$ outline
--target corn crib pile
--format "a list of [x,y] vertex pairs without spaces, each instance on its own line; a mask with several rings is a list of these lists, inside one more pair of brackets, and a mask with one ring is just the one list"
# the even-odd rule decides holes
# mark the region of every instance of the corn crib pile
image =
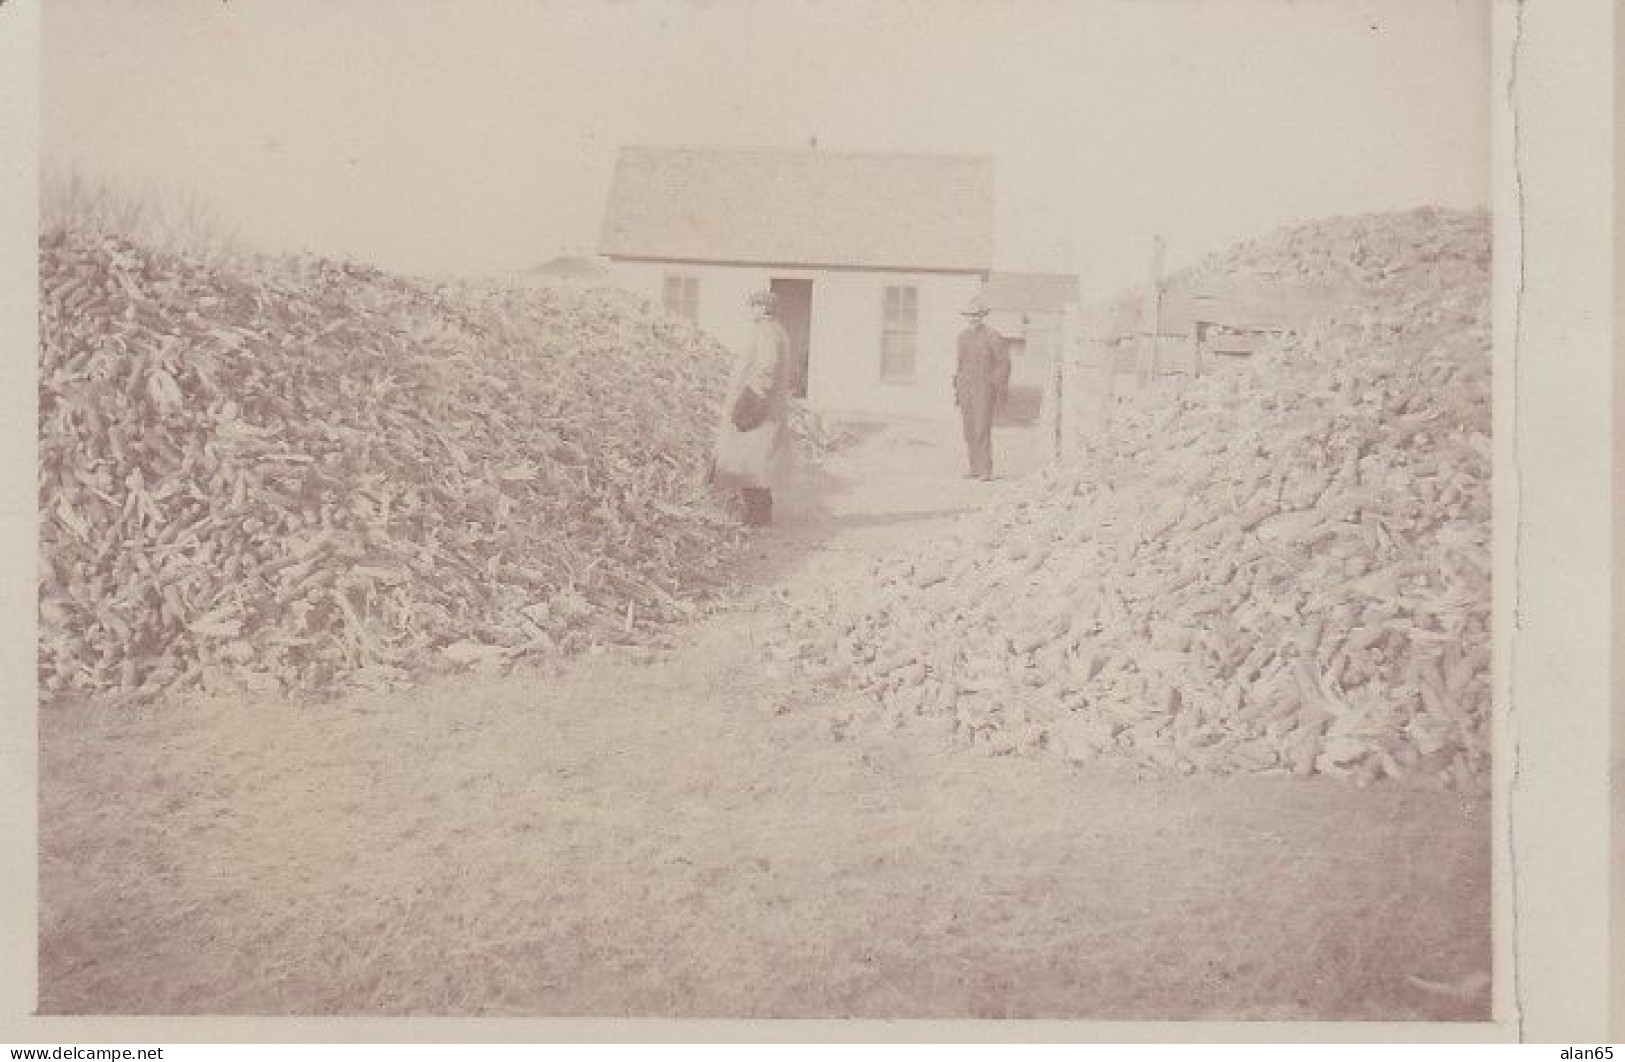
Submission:
[[722,584],[739,532],[700,481],[727,356],[697,332],[614,293],[498,292],[415,283],[369,269],[309,258],[251,260],[226,269],[121,241],[56,230],[41,242],[39,681],[46,698],[115,692],[135,699],[196,686],[303,696],[405,683],[425,667],[452,669],[658,637],[662,626],[691,615]]
[[[775,653],[809,684],[827,689],[854,685],[865,693],[865,721],[880,726],[932,725],[992,754],[1058,754],[1080,762],[1109,757],[1155,772],[1285,772],[1478,791],[1488,782],[1490,744],[1489,347],[1487,222],[1450,215],[1444,242],[1425,215],[1403,215],[1377,226],[1401,258],[1374,299],[1279,346],[1135,403],[1078,464],[1048,472],[1003,506],[963,520],[953,538],[875,563],[863,588],[844,585],[787,611],[774,637]],[[1312,247],[1318,262],[1342,239],[1336,226],[1291,233],[1286,247]]]
[[1422,284],[1437,297],[1473,297],[1485,282],[1490,234],[1484,213],[1424,207],[1402,213],[1359,215],[1326,219],[1253,239],[1202,260],[1182,277],[1192,286],[1199,287],[1204,280],[1229,276],[1263,283],[1290,282],[1317,288],[1364,288],[1393,293],[1407,284]]

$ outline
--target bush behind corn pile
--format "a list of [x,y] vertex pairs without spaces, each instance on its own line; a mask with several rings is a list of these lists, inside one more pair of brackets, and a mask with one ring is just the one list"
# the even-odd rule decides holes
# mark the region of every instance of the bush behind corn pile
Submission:
[[868,695],[872,721],[885,726],[933,725],[985,751],[1128,760],[1147,770],[1324,774],[1366,783],[1385,778],[1470,790],[1487,783],[1490,745],[1489,364],[1488,220],[1484,216],[1423,212],[1293,229],[1275,243],[1254,243],[1203,268],[1250,280],[1252,268],[1323,283],[1353,234],[1389,256],[1369,302],[1314,323],[1291,343],[1142,398],[1081,463],[1046,474],[1011,503],[965,523],[951,540],[876,563],[867,595],[844,585],[786,615],[778,643],[813,684],[853,684]]
[[310,258],[239,260],[232,265],[60,226],[42,238],[39,413],[41,544],[39,677],[45,697],[116,692],[143,697],[200,685],[310,695],[406,682],[426,664],[498,664],[526,654],[568,652],[597,641],[641,641],[684,615],[720,581],[739,534],[699,481],[727,357],[700,334],[616,293],[494,292],[410,282],[373,269]]

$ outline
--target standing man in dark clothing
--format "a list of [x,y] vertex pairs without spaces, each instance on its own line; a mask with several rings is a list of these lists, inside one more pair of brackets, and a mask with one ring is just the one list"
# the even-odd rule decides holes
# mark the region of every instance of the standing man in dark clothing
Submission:
[[985,324],[989,309],[979,296],[963,310],[968,326],[959,336],[957,366],[954,382],[956,401],[961,413],[969,468],[965,476],[982,480],[992,480],[992,458],[991,435],[995,412],[1004,405],[1007,396],[1011,365],[1003,337]]

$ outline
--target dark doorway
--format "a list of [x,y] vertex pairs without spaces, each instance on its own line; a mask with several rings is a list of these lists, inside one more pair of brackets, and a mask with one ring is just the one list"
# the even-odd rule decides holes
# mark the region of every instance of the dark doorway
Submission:
[[810,346],[812,280],[772,279],[770,288],[777,297],[777,311],[779,319],[790,339],[792,358],[792,386],[795,397],[806,398],[807,392]]

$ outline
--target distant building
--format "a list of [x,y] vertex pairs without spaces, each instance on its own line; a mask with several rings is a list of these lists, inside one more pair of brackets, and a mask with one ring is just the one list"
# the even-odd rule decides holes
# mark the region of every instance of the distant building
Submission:
[[600,258],[581,254],[565,254],[523,271],[519,276],[521,282],[527,284],[590,287],[609,282],[609,271],[607,262]]
[[1201,372],[1203,365],[1252,354],[1265,345],[1301,328],[1306,321],[1358,301],[1358,291],[1207,277],[1196,279],[1177,277],[1168,281],[1161,292],[1155,323],[1146,317],[1148,310],[1143,289],[1124,295],[1111,308],[1117,371],[1134,372],[1143,342],[1156,338],[1156,371],[1161,374]]
[[613,281],[697,322],[731,349],[744,342],[751,327],[746,298],[753,289],[770,288],[779,294],[780,317],[793,342],[797,392],[815,407],[859,412],[951,415],[956,336],[964,324],[959,311],[989,278],[994,250],[993,161],[985,156],[787,150],[629,147],[620,152],[608,198],[598,252],[609,260]]

